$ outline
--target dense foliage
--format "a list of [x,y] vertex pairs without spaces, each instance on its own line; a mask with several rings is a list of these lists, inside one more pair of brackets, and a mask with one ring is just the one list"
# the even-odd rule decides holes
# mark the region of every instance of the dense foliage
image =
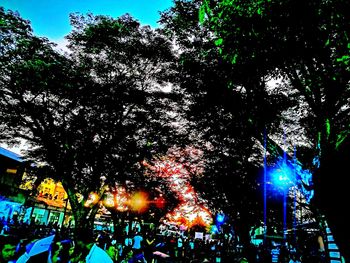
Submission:
[[[349,1],[255,0],[176,0],[173,7],[161,14],[162,28],[157,30],[142,26],[128,15],[115,19],[90,14],[85,16],[71,15],[74,30],[68,36],[70,53],[63,55],[56,52],[48,41],[34,36],[28,23],[12,12],[1,9],[0,82],[0,139],[15,143],[18,138],[26,139],[32,146],[29,156],[46,163],[66,188],[77,220],[83,221],[88,214],[93,221],[95,207],[84,208],[75,194],[78,190],[86,200],[90,192],[99,192],[103,197],[104,185],[124,184],[131,180],[135,188],[145,183],[141,159],[153,160],[155,155],[163,156],[169,146],[175,144],[181,147],[192,145],[203,152],[204,172],[201,176],[193,176],[192,182],[208,200],[213,210],[223,209],[235,223],[244,241],[248,241],[248,228],[262,218],[262,172],[264,145],[267,150],[267,163],[272,164],[283,154],[281,143],[286,133],[288,140],[287,151],[291,159],[294,148],[302,164],[314,173],[314,189],[313,210],[325,215],[344,254],[348,257],[350,235],[341,203],[347,199],[345,178],[342,172],[349,160],[349,38]],[[171,93],[165,93],[162,88],[172,83]],[[271,85],[272,80],[278,80],[278,84]]]
[[[339,162],[339,157],[346,158],[348,149],[347,145],[349,129],[348,123],[349,71],[349,29],[347,21],[349,20],[349,1],[300,1],[296,0],[274,1],[209,1],[203,1],[200,11],[200,20],[204,23],[208,23],[215,37],[215,42],[224,58],[240,69],[251,72],[255,75],[279,75],[289,81],[291,90],[297,90],[297,96],[307,103],[309,110],[304,126],[309,133],[309,137],[314,147],[314,155],[318,156],[319,166],[314,167],[315,196],[314,203],[326,217],[338,240],[345,255],[349,250],[348,234],[343,231],[346,227],[346,220],[341,211],[342,207],[335,205],[346,198],[343,178],[339,172],[334,173],[334,169],[346,166],[346,162]],[[310,163],[312,160],[304,160]]]
[[[33,36],[28,23],[12,12],[1,9],[2,62],[1,69],[1,123],[4,139],[16,140],[22,138],[32,145],[28,155],[35,160],[43,162],[51,168],[51,177],[61,181],[68,194],[77,227],[90,229],[98,206],[83,206],[91,191],[102,197],[107,185],[117,182],[123,184],[127,181],[142,181],[142,169],[138,163],[155,150],[161,151],[173,136],[162,137],[162,134],[170,134],[171,126],[166,111],[172,111],[175,104],[175,97],[170,97],[160,89],[171,79],[172,72],[171,65],[172,55],[169,43],[158,33],[148,27],[142,27],[128,15],[115,20],[104,16],[72,17],[72,23],[75,29],[69,36],[71,53],[64,55],[58,54],[47,40]],[[83,196],[82,200],[77,197],[77,192]]]

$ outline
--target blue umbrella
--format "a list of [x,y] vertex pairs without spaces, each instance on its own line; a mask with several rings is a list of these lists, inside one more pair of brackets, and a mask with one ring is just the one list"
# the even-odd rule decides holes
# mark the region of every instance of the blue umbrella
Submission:
[[35,241],[31,243],[26,246],[26,252],[15,262],[18,263],[23,263],[27,262],[30,258],[39,254],[49,251],[51,244],[55,236],[56,235],[51,235],[51,236],[40,239]]
[[100,248],[95,244],[94,244],[91,249],[89,253],[86,258],[86,263],[97,263],[95,262],[102,263],[113,263],[112,259],[109,256],[104,250]]

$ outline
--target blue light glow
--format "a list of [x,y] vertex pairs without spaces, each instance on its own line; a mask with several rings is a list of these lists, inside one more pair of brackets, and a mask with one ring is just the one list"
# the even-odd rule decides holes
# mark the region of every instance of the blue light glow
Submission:
[[217,231],[219,231],[217,226],[216,225],[212,225],[211,228],[211,233],[214,234],[219,232]]
[[314,195],[313,184],[313,178],[312,172],[306,169],[304,170],[300,162],[295,159],[293,160],[286,160],[283,158],[281,156],[274,167],[267,167],[267,180],[271,185],[273,190],[278,191],[287,191],[290,187],[297,186],[298,190],[302,193],[305,198],[307,203],[309,203]]
[[216,220],[218,224],[222,224],[223,223],[225,219],[225,215],[223,214],[217,214]]
[[279,160],[276,165],[276,166],[270,169],[269,173],[271,182],[275,188],[285,190],[290,189],[288,188],[296,184],[295,172],[293,168],[293,167],[283,160]]

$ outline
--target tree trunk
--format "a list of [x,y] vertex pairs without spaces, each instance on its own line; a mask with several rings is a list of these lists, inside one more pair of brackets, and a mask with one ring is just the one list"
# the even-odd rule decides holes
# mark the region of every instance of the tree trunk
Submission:
[[[93,241],[93,231],[94,221],[94,217],[86,217],[86,213],[84,212],[78,212],[77,210],[77,213],[73,213],[75,221],[74,234],[74,239],[77,240],[82,240],[88,243]],[[80,214],[80,216],[77,215]]]
[[92,207],[85,207],[83,203],[78,200],[76,193],[72,191],[69,187],[65,187],[65,184],[64,187],[67,193],[75,223],[74,228],[74,240],[80,240],[78,239],[89,241],[87,240],[92,240],[93,236],[94,219],[97,212],[98,208],[97,204]]
[[336,243],[339,247],[341,254],[345,257],[346,262],[350,261],[350,234],[349,221],[348,219],[346,209],[348,205],[347,201],[349,200],[347,178],[348,165],[350,162],[350,143],[346,142],[340,147],[338,151],[328,151],[321,160],[321,165],[314,175],[315,194],[314,201],[316,206],[320,208],[322,213],[324,213],[327,222],[333,234]]

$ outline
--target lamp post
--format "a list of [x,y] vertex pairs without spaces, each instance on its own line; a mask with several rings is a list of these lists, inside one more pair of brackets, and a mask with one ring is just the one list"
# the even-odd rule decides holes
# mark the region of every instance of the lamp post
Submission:
[[285,189],[284,188],[283,195],[283,239],[285,242],[286,238],[287,224],[287,197],[289,192],[289,188]]
[[264,186],[263,193],[263,202],[264,206],[263,215],[263,220],[265,229],[263,237],[263,241],[265,245],[266,243],[267,224],[267,164],[266,155],[267,151],[266,146],[266,130],[264,130],[264,177],[263,188]]

